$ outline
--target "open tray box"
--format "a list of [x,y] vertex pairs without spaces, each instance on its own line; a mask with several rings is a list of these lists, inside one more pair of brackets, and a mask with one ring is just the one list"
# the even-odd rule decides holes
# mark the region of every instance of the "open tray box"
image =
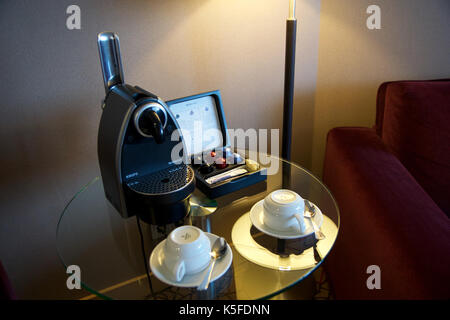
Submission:
[[[220,92],[217,90],[168,101],[166,102],[182,130],[189,156],[193,159],[192,166],[195,173],[197,187],[206,195],[210,198],[216,198],[262,181],[266,180],[266,169],[261,167],[256,171],[248,172],[244,174],[211,184],[207,182],[207,179],[230,171],[239,168],[246,168],[244,156],[232,152],[230,147],[231,143],[228,133]],[[228,159],[235,159],[222,168],[214,164],[209,167],[210,172],[204,172],[205,164],[211,152],[221,152]],[[202,138],[200,139],[202,143],[195,143],[196,138],[200,133]],[[203,161],[198,161],[198,159],[203,159]]]

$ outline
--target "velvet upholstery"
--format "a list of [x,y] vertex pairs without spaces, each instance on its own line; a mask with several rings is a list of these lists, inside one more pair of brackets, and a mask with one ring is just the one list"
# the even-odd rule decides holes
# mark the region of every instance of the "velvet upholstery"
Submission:
[[390,149],[443,211],[450,216],[450,81],[437,81],[431,82],[425,81],[423,82],[394,82],[387,85],[385,99],[385,104],[381,134],[383,141]]
[[450,79],[435,79],[437,80],[432,80],[420,81],[416,80],[400,81],[394,81],[382,83],[378,89],[376,103],[376,122],[374,127],[377,133],[377,134],[381,136],[381,132],[383,124],[384,114],[385,103],[386,91],[387,87],[392,83],[398,83],[400,82],[405,83],[409,83],[422,82],[420,83],[429,82],[427,83],[434,82],[449,82],[450,80]]
[[[442,173],[450,163],[444,154],[449,142],[435,136],[439,126],[444,126],[440,132],[447,132],[449,122],[445,118],[448,114],[448,82],[435,81],[429,86],[430,82],[391,82],[380,86],[377,104],[377,118],[375,128],[335,128],[328,133],[323,178],[337,200],[341,214],[341,226],[336,243],[325,264],[337,299],[450,299],[450,220],[444,210],[446,201],[438,203],[441,195],[450,195],[450,190],[443,180],[438,179],[439,187],[429,178],[439,164]],[[366,283],[369,276],[366,271],[369,265],[378,265],[381,270],[381,290],[368,290]],[[405,126],[404,131],[396,126]],[[424,166],[431,161],[431,167]]]

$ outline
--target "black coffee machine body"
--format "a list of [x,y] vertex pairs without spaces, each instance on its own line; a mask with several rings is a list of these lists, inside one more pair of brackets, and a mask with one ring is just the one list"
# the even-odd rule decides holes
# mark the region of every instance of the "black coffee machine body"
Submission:
[[180,138],[172,140],[172,136],[179,127],[176,120],[163,100],[142,88],[124,84],[118,36],[113,33],[105,32],[98,35],[98,43],[106,94],[98,134],[98,155],[105,196],[124,218],[136,215],[145,222],[156,225],[163,225],[180,222],[189,212],[189,198],[195,187],[193,170],[185,164],[184,143],[179,130],[173,135]]

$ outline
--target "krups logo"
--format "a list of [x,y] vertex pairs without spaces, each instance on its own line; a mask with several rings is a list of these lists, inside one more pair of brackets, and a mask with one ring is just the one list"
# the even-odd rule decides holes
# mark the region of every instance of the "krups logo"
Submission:
[[133,172],[135,173],[132,173],[128,175],[126,175],[126,179],[127,179],[138,176],[138,172]]

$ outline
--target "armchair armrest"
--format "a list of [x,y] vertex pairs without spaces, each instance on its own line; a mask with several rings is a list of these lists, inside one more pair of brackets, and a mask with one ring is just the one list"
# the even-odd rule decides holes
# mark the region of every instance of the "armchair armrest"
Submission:
[[[447,216],[433,201],[396,157],[390,152],[372,128],[335,128],[328,133],[324,170],[324,181],[332,191],[339,205],[341,213],[341,227],[335,246],[326,261],[326,267],[337,298],[350,299],[450,299],[450,222]],[[381,270],[381,290],[368,290],[366,283],[369,276],[366,272],[369,265],[378,265]]]

